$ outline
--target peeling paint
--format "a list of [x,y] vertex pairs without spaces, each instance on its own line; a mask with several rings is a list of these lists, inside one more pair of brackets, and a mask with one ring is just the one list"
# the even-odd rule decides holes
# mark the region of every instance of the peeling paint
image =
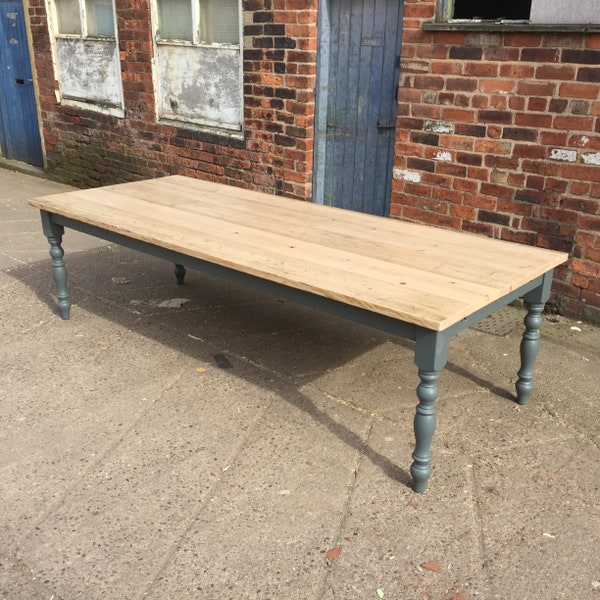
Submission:
[[118,48],[115,40],[57,38],[57,45],[58,63],[60,71],[60,86],[62,95],[68,98],[119,106],[123,104],[120,66]]
[[590,138],[587,136],[583,135],[578,138],[580,139],[574,139],[572,143],[574,145],[581,147],[585,147],[589,144]]
[[575,162],[577,159],[577,151],[573,150],[569,150],[557,148],[553,148],[551,151],[550,156],[551,159],[569,162]]
[[242,121],[242,99],[240,81],[240,53],[238,48],[215,46],[189,46],[160,43],[157,48],[158,79],[160,84],[159,117],[166,119],[183,121],[203,125],[209,125],[231,129],[240,130]]
[[429,62],[425,61],[411,60],[401,60],[401,72],[415,72],[426,73],[430,72],[431,68]]
[[421,180],[421,173],[414,171],[407,170],[401,169],[394,169],[393,173],[394,179],[401,179],[408,182],[419,183]]
[[426,121],[424,126],[424,130],[429,132],[440,133],[454,133],[454,126],[452,123],[440,121]]
[[583,160],[586,164],[595,165],[600,165],[600,152],[596,153],[588,154],[583,154]]
[[452,156],[450,152],[446,151],[438,151],[434,157],[434,160],[444,162],[449,162],[452,160]]

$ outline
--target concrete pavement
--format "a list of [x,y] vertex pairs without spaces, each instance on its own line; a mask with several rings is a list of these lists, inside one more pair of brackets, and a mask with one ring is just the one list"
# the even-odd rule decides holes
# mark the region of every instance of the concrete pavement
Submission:
[[426,494],[416,495],[408,487],[417,376],[408,342],[189,271],[186,286],[176,286],[171,264],[72,232],[65,234],[64,246],[74,307],[69,322],[57,316],[48,247],[36,212],[27,206],[26,199],[67,188],[38,177],[0,169],[0,424],[0,598],[8,600],[207,599],[339,600],[354,599],[600,599],[600,330],[590,325],[555,317],[544,324],[531,404],[520,408],[512,400],[520,337],[521,310],[512,307],[503,312],[506,336],[470,329],[452,340],[449,363],[441,378],[433,474]]

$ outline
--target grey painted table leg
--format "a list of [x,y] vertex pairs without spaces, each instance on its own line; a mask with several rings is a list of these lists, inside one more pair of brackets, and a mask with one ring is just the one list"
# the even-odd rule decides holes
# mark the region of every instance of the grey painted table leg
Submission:
[[413,461],[410,470],[413,480],[413,490],[420,493],[425,491],[427,483],[432,471],[431,465],[432,455],[430,449],[436,425],[436,411],[434,403],[438,396],[439,392],[437,384],[441,371],[426,371],[419,368],[419,376],[421,381],[417,388],[417,394],[419,401],[414,420],[415,449],[412,455]]
[[52,258],[53,270],[53,276],[56,286],[59,312],[64,320],[69,319],[70,313],[71,303],[67,287],[67,272],[63,258],[64,252],[62,245],[62,237],[64,233],[64,227],[53,223],[48,213],[41,212],[43,229],[50,245],[50,254]]
[[525,332],[521,341],[521,367],[518,374],[519,378],[516,384],[517,392],[517,402],[520,404],[526,404],[533,389],[533,367],[540,345],[540,328],[542,325],[542,312],[544,309],[544,304],[526,302],[527,310],[527,315],[525,318]]
[[184,266],[180,264],[175,264],[174,273],[176,277],[177,281],[177,284],[182,285],[184,284],[184,280],[186,272],[186,270]]
[[419,374],[420,382],[417,388],[417,394],[419,401],[414,420],[415,449],[412,455],[413,461],[410,470],[413,480],[413,491],[420,493],[425,491],[427,483],[432,471],[431,465],[432,455],[430,450],[436,424],[436,412],[434,404],[439,394],[437,383],[443,368],[447,360],[448,346],[448,338],[442,333],[427,331],[418,336],[416,341],[415,362],[419,368]]
[[540,287],[530,292],[524,296],[526,307],[528,312],[524,320],[525,328],[520,347],[521,366],[518,372],[518,380],[516,384],[517,400],[520,405],[526,404],[533,389],[533,368],[539,349],[540,328],[543,322],[542,313],[549,297],[552,280],[552,271],[545,275]]
[[542,324],[543,320],[541,315],[545,305],[544,303],[534,303],[526,302],[528,313],[524,320],[526,329],[523,335],[520,347],[521,367],[518,373],[518,380],[516,384],[517,400],[519,404],[526,404],[533,389],[533,368],[539,349],[539,339],[540,335],[539,330]]

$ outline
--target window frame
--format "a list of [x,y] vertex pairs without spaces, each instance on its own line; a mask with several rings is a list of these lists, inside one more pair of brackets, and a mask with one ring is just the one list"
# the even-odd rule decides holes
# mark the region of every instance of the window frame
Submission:
[[242,42],[243,34],[241,20],[241,12],[242,8],[238,0],[238,17],[239,15],[238,43],[222,42],[211,42],[202,39],[201,32],[201,27],[202,23],[201,16],[202,11],[201,4],[202,0],[187,0],[191,3],[192,25],[192,41],[179,38],[165,38],[161,37],[160,24],[160,13],[159,4],[161,0],[156,0],[153,3],[153,17],[156,23],[155,30],[155,41],[157,45],[165,44],[170,45],[178,45],[204,47],[227,48],[242,50]]
[[423,23],[423,30],[428,31],[492,31],[546,32],[575,32],[579,33],[600,32],[600,23],[580,23],[576,24],[556,23],[538,23],[529,21],[464,19],[454,20],[451,17],[454,0],[436,0],[434,20]]
[[[122,118],[124,114],[124,98],[118,47],[118,36],[116,6],[115,0],[109,0],[112,7],[114,36],[90,35],[87,20],[87,13],[86,0],[76,0],[78,4],[81,29],[80,33],[60,33],[58,10],[56,0],[45,0],[49,31],[51,42],[55,76],[59,86],[55,93],[57,102],[63,105],[97,112]],[[115,70],[115,80],[117,96],[114,101],[90,97],[75,96],[65,91],[63,86],[66,79],[63,72],[60,57],[61,52],[59,45],[79,43],[86,45],[95,45],[106,48],[111,45],[115,46],[117,64]]]
[[81,33],[61,33],[60,28],[57,1],[51,0],[46,4],[52,17],[54,34],[54,38],[82,39],[91,40],[106,40],[113,41],[117,39],[116,6],[115,0],[110,0],[113,10],[113,36],[97,35],[89,35],[88,17],[87,0],[74,0],[78,3],[79,9],[78,13],[80,21]]
[[[244,103],[243,82],[244,78],[243,63],[243,6],[241,0],[237,0],[238,22],[238,43],[208,42],[201,39],[201,0],[187,0],[192,3],[193,26],[192,24],[193,40],[162,38],[160,34],[160,17],[159,0],[151,0],[151,11],[154,35],[155,57],[153,69],[156,122],[175,127],[189,129],[243,140],[245,127],[244,118]],[[199,114],[193,117],[185,116],[175,116],[166,109],[168,99],[163,97],[159,54],[160,48],[178,47],[182,50],[210,52],[222,50],[237,52],[237,85],[240,104],[239,122],[233,123],[218,122]]]

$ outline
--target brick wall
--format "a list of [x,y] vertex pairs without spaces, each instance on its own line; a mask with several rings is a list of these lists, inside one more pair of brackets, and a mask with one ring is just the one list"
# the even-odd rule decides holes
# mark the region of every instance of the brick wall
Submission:
[[148,0],[126,0],[117,3],[117,23],[126,116],[120,118],[62,105],[57,102],[58,85],[54,74],[44,0],[30,0],[29,7],[48,172],[50,176],[84,187],[176,173],[211,179],[303,199],[311,198],[314,96],[316,66],[316,0],[244,0],[244,140],[223,134],[156,124],[152,67],[153,48]]
[[312,158],[314,131],[314,90],[316,82],[317,16],[317,0],[244,0],[244,91],[245,123],[250,139],[247,146],[256,154],[258,165],[262,165],[261,173],[252,175],[251,185],[273,190],[286,195],[308,199],[312,196]]
[[568,266],[557,268],[554,286],[559,310],[600,322],[600,34],[552,33],[423,32],[422,21],[433,19],[435,0],[405,0],[401,79],[392,206],[392,216],[485,234],[490,236],[570,252],[572,257]]

